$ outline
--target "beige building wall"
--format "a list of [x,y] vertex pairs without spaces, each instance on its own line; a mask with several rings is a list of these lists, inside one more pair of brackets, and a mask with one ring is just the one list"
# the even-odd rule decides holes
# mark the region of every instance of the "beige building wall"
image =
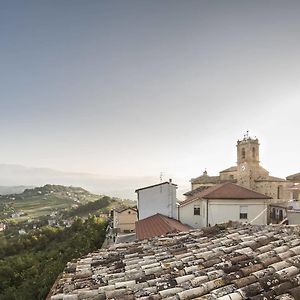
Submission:
[[135,223],[138,219],[137,218],[137,211],[133,209],[127,209],[125,210],[120,212],[114,211],[114,229],[116,229],[118,233],[119,232],[123,233],[126,232],[134,232],[135,230]]
[[254,190],[261,193],[271,197],[273,198],[276,203],[276,200],[287,200],[291,199],[291,193],[288,188],[290,184],[289,182],[281,182],[263,181],[259,181],[261,182],[256,182]]
[[236,171],[233,171],[229,172],[222,172],[218,173],[220,174],[220,179],[221,181],[225,181],[228,180],[228,181],[237,179],[237,173]]

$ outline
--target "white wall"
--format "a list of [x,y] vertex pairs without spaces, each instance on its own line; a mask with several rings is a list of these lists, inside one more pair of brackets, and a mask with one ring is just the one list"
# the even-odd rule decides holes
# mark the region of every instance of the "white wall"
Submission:
[[290,226],[291,225],[296,225],[300,224],[300,212],[292,211],[287,211],[287,218]]
[[138,195],[138,202],[139,220],[149,217],[158,213],[168,216],[175,219],[178,219],[178,214],[176,204],[176,191],[177,187],[171,183],[164,184],[137,191]]
[[[214,200],[210,199],[208,202],[208,225],[213,226],[216,224],[224,223],[230,221],[238,221],[243,222],[247,221],[249,222],[256,218],[263,210],[263,214],[250,224],[267,224],[267,201],[261,200],[250,199],[246,200],[236,200],[218,199]],[[179,212],[180,220],[183,224],[186,224],[196,228],[206,227],[206,213],[207,215],[206,199],[198,199],[191,203],[181,207]],[[240,206],[247,206],[248,210],[248,216],[247,220],[243,219],[240,219]],[[194,205],[200,205],[200,216],[194,216]]]
[[[250,224],[263,225],[267,225],[267,201],[261,200],[255,200],[250,199],[246,200],[227,200],[221,199],[219,200],[209,200],[208,213],[209,219],[208,217],[208,222],[212,227],[216,224],[222,223],[226,222],[230,220],[232,221],[249,222],[256,219]],[[247,220],[243,219],[240,219],[240,206],[248,206],[248,216]],[[255,219],[258,215],[263,212],[261,216]]]
[[[195,201],[194,202],[184,206],[180,206],[179,211],[179,218],[181,223],[189,225],[193,227],[194,228],[198,228],[205,227],[206,225],[206,200],[199,199]],[[194,215],[194,205],[199,205],[200,207],[200,216],[198,215]]]

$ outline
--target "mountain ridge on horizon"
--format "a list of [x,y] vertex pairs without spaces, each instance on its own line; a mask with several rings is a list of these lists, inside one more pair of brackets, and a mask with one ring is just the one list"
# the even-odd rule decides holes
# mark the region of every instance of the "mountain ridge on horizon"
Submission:
[[[140,187],[154,184],[158,182],[157,177],[145,176],[130,176],[126,177],[118,176],[113,177],[97,174],[90,173],[70,172],[62,171],[44,167],[29,167],[19,164],[14,164],[2,163],[0,166],[0,185],[7,189],[13,187],[21,186],[32,187],[42,186],[46,184],[57,184],[69,186],[79,186],[84,188],[91,192],[99,194],[105,194],[116,197],[136,200],[135,190]],[[1,187],[0,189],[0,195],[1,193]]]

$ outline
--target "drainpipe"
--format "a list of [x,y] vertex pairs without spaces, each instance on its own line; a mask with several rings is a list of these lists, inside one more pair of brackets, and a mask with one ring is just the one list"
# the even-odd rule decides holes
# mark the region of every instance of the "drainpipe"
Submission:
[[173,214],[173,196],[172,183],[172,179],[169,179],[168,190],[168,211],[169,217],[173,218],[174,217]]
[[208,199],[206,199],[206,227],[208,227]]

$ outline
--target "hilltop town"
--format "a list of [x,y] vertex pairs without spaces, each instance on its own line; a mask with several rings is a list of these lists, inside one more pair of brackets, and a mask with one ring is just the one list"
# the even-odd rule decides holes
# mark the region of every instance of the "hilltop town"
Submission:
[[209,227],[231,221],[258,225],[277,224],[300,224],[300,212],[299,208],[300,192],[300,173],[286,176],[286,178],[273,177],[260,163],[260,144],[258,138],[249,136],[248,131],[242,139],[237,141],[236,146],[237,163],[219,172],[218,176],[211,176],[206,169],[202,175],[191,179],[191,190],[185,193],[184,201],[178,201],[176,193],[178,186],[171,180],[136,189],[138,213],[129,216],[129,211],[115,212],[115,219],[122,215],[124,219],[124,225],[120,222],[114,222],[115,232],[123,232],[129,221],[137,231],[136,237],[139,239],[140,232],[147,232],[146,237],[153,237],[162,233],[160,227],[154,223],[168,223],[168,228],[163,233],[171,232],[179,227],[184,228],[198,228]]
[[[250,137],[248,133],[236,143],[237,164],[220,171],[218,175],[212,175],[205,169],[200,176],[190,179],[191,189],[183,195],[186,199],[179,201],[177,195],[178,185],[171,180],[136,188],[137,202],[92,194],[82,188],[51,185],[24,190],[21,194],[1,195],[1,236],[0,257],[9,270],[14,264],[14,258],[18,257],[19,267],[24,273],[38,278],[39,273],[25,268],[28,258],[38,269],[48,261],[47,267],[37,281],[46,279],[48,283],[43,291],[35,285],[25,291],[24,287],[31,279],[25,275],[24,281],[18,281],[18,277],[10,275],[5,280],[5,274],[0,275],[2,279],[2,293],[8,297],[13,293],[31,298],[36,297],[54,300],[75,299],[170,299],[174,300],[189,299],[223,300],[264,299],[299,299],[300,273],[299,262],[300,248],[300,174],[295,174],[280,178],[271,175],[260,163],[260,143],[257,137]],[[45,270],[51,269],[50,261],[57,258],[64,252],[62,259],[51,272]],[[37,249],[42,254],[32,255]]]
[[300,198],[300,173],[281,178],[272,176],[260,165],[259,140],[251,137],[247,134],[236,143],[237,164],[221,171],[218,176],[210,176],[206,170],[199,177],[191,179],[191,190],[185,194],[186,199],[178,202],[176,194],[178,186],[171,180],[136,189],[137,197],[137,207],[120,207],[113,210],[112,221],[107,232],[105,247],[69,263],[48,296],[50,300],[73,299],[161,299],[184,300],[188,299],[215,300],[271,299],[292,300],[300,299],[300,270],[299,266],[300,246],[300,212],[298,205]]

